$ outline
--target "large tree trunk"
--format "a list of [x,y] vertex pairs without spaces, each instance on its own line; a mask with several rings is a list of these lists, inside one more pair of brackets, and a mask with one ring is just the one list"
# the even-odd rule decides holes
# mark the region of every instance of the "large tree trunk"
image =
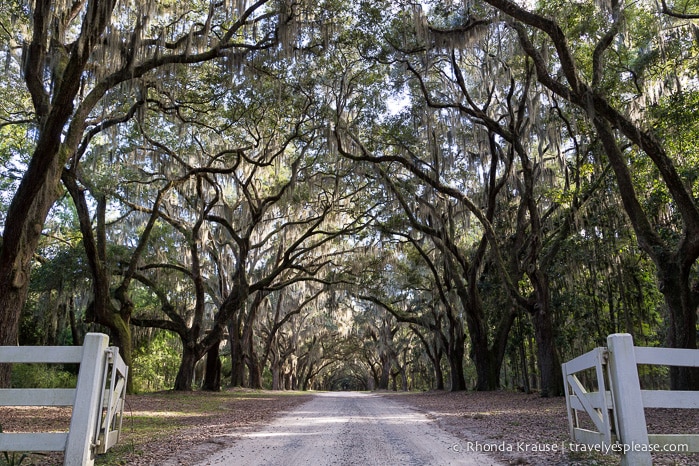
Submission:
[[465,379],[463,367],[464,356],[464,352],[463,340],[462,343],[456,345],[449,351],[447,355],[450,367],[450,391],[454,392],[457,391],[464,391],[467,389]]
[[[131,328],[128,320],[125,320],[120,314],[114,313],[113,316],[112,322],[109,326],[112,338],[112,344],[119,348],[120,355],[125,364],[129,367],[132,367],[133,346]],[[127,379],[127,393],[133,393],[133,377],[129,376]]]
[[206,364],[205,375],[202,387],[202,390],[209,391],[221,391],[221,361],[219,355],[220,344],[215,344],[208,350],[206,358]]
[[449,319],[450,330],[449,328],[449,339],[446,343],[447,351],[447,358],[449,362],[450,370],[450,392],[463,391],[467,390],[463,367],[465,352],[465,334],[463,330],[463,326],[459,320],[450,318]]
[[497,390],[499,383],[499,364],[496,364],[491,355],[486,341],[478,340],[477,336],[471,335],[472,348],[471,357],[475,365],[477,378],[475,390],[480,391],[488,391]]
[[[667,154],[660,140],[614,107],[603,93],[597,90],[595,78],[601,79],[601,75],[595,76],[591,86],[581,77],[563,31],[555,21],[527,10],[509,0],[485,0],[491,5],[517,20],[545,33],[555,47],[561,67],[555,72],[564,74],[568,84],[564,85],[560,79],[547,71],[548,62],[540,52],[541,46],[534,46],[525,29],[516,22],[514,26],[524,50],[533,61],[537,71],[537,80],[556,94],[580,108],[591,118],[614,172],[624,208],[636,234],[640,248],[650,256],[659,271],[659,289],[664,295],[668,307],[669,343],[675,347],[697,349],[696,325],[697,297],[692,291],[687,280],[666,269],[668,263],[687,264],[677,270],[689,270],[699,256],[699,207],[686,179],[678,171],[673,160]],[[626,155],[619,146],[625,142],[618,140],[618,133],[623,135],[651,159],[670,195],[675,210],[682,219],[682,235],[675,241],[660,236],[637,196]],[[671,370],[672,388],[690,390],[698,388],[699,378],[691,374],[694,370]],[[606,49],[597,47],[594,54]],[[603,55],[597,55],[592,61],[599,60]],[[615,39],[609,35],[610,44]]]
[[270,352],[271,356],[270,361],[270,368],[272,375],[272,390],[283,390],[284,375],[283,370],[283,360],[281,354],[280,348],[270,348]]
[[[0,345],[17,345],[19,316],[26,302],[31,263],[48,213],[60,194],[59,183],[64,164],[79,144],[87,114],[73,122],[73,126],[66,136],[63,131],[73,115],[75,98],[83,81],[80,77],[94,47],[110,18],[114,4],[112,0],[100,2],[99,9],[90,1],[79,35],[75,40],[62,72],[56,70],[52,85],[52,94],[47,93],[45,84],[46,64],[59,57],[50,57],[46,46],[49,26],[46,22],[50,15],[49,10],[56,7],[50,0],[39,0],[34,3],[32,38],[26,49],[23,73],[36,113],[38,137],[35,150],[7,212],[0,251]],[[0,387],[8,387],[10,380],[10,367],[3,364],[0,368]],[[64,38],[57,34],[53,39],[60,42]]]
[[279,391],[277,390],[282,390],[282,369],[281,365],[273,361],[271,365],[272,379],[272,390]]
[[[134,305],[128,294],[128,282],[123,282],[116,290],[113,297],[111,292],[112,278],[107,258],[107,245],[106,218],[107,202],[105,196],[96,195],[96,202],[97,231],[93,234],[92,220],[84,190],[80,189],[72,172],[66,171],[62,172],[64,184],[70,193],[77,211],[85,250],[92,275],[94,296],[89,319],[99,324],[106,326],[112,333],[112,343],[119,347],[121,356],[127,366],[132,366],[132,343],[130,321],[133,314]],[[133,393],[133,377],[128,377],[127,382],[127,393]],[[150,226],[145,229],[149,232],[154,219],[151,219]],[[118,310],[114,304],[114,300],[120,304]]]
[[[636,195],[633,181],[624,156],[618,145],[611,124],[596,117],[594,123],[616,176],[624,206],[636,234],[641,249],[647,253],[657,268],[659,289],[664,296],[668,309],[668,344],[675,348],[697,349],[697,306],[699,302],[699,294],[692,290],[689,278],[691,269],[699,254],[699,220],[696,205],[690,197],[675,170],[674,166],[661,147],[656,146],[654,139],[648,137],[640,142],[646,142],[645,152],[653,159],[657,166],[664,163],[664,169],[670,173],[664,174],[664,180],[673,196],[677,208],[685,221],[683,236],[674,247],[658,235],[645,213]],[[675,368],[670,371],[672,388],[679,390],[699,390],[699,371],[694,368]],[[644,134],[639,131],[639,137]]]
[[246,364],[248,368],[249,376],[249,388],[256,389],[262,389],[262,369],[259,364],[254,354],[249,357],[246,357]]
[[[26,301],[33,255],[37,247],[45,220],[59,193],[59,182],[62,169],[56,148],[40,154],[38,147],[32,160],[39,159],[50,159],[44,172],[39,174],[35,173],[35,163],[31,163],[20,186],[11,204],[6,218],[3,239],[0,248],[0,346],[12,346],[18,344],[18,334],[20,315]],[[2,364],[0,368],[0,388],[10,386],[11,365]],[[23,187],[28,183],[38,183],[36,190]]]
[[535,289],[536,303],[530,311],[535,332],[537,347],[537,356],[541,381],[540,386],[540,393],[542,397],[559,396],[564,394],[561,364],[555,344],[555,336],[550,303],[550,292],[546,276],[542,272],[538,271],[531,275],[531,280]]
[[435,364],[433,364],[435,379],[435,390],[444,390],[444,376],[443,371],[441,367],[441,353],[439,359]]
[[[477,291],[474,286],[466,304],[471,309],[467,314],[467,322],[471,347],[471,358],[475,365],[477,377],[475,391],[488,391],[497,390],[500,385],[500,372],[510,329],[514,320],[515,313],[511,311],[501,317],[498,326],[490,344],[484,315],[480,298],[476,295]],[[460,346],[462,347],[461,353],[463,358],[464,337]]]
[[560,360],[555,347],[554,334],[550,316],[548,312],[538,309],[531,314],[535,330],[537,349],[537,356],[540,375],[540,395],[544,397],[564,395]]
[[300,387],[301,391],[306,391],[310,389],[313,377],[314,363],[310,362],[307,369],[304,374],[301,378],[301,382]]
[[75,302],[73,297],[71,296],[69,300],[69,318],[70,326],[72,341],[73,345],[77,346],[81,346],[83,342],[83,337],[79,329],[77,324],[77,320],[75,312]]
[[[682,266],[675,261],[669,260],[659,265],[658,278],[660,290],[663,294],[668,310],[668,346],[674,348],[697,349],[696,335],[698,296],[691,288],[688,270],[682,270]],[[699,390],[699,368],[670,366],[671,390]]]
[[189,345],[185,344],[183,350],[180,366],[175,381],[174,390],[179,391],[192,391],[192,387],[194,376],[196,363],[200,359],[193,348]]
[[246,324],[242,337],[243,353],[243,359],[248,371],[248,388],[261,389],[262,387],[262,368],[260,367],[259,360],[255,351],[252,328],[251,324]]
[[377,388],[381,390],[387,390],[389,386],[390,377],[391,359],[389,354],[385,351],[380,355],[381,365],[381,372],[380,377],[377,382]]
[[402,391],[408,391],[408,383],[407,372],[406,368],[407,364],[404,364],[400,369],[400,376],[401,374],[402,381],[401,385]]
[[228,324],[229,336],[229,341],[231,349],[231,386],[235,387],[239,387],[243,386],[244,380],[244,367],[242,342],[240,332],[240,320],[239,316],[234,316]]
[[[25,286],[18,288],[11,285],[11,283],[0,283],[0,346],[14,346],[18,344],[18,333],[20,312],[15,312],[14,309],[21,309],[26,299],[27,287]],[[0,364],[0,388],[9,388],[11,385],[11,364]]]

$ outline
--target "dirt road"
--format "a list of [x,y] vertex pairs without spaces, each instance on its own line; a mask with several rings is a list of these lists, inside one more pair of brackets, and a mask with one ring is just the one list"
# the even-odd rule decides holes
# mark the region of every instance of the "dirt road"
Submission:
[[481,453],[466,452],[463,447],[464,441],[438,428],[424,415],[379,395],[351,392],[318,393],[312,400],[280,418],[261,430],[244,435],[230,447],[202,462],[197,466],[220,465],[407,465],[495,465],[501,464]]

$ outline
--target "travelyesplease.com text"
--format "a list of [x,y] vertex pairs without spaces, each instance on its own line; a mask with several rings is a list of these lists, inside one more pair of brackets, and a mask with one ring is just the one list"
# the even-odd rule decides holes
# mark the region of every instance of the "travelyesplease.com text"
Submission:
[[455,444],[450,448],[456,452],[505,453],[513,452],[520,453],[550,452],[551,453],[568,451],[573,452],[597,452],[607,454],[626,454],[630,452],[641,452],[660,453],[665,452],[680,453],[689,451],[689,444],[672,444],[668,445],[654,444],[624,444],[620,443],[591,445],[568,442],[550,443],[508,442],[486,442],[475,441]]

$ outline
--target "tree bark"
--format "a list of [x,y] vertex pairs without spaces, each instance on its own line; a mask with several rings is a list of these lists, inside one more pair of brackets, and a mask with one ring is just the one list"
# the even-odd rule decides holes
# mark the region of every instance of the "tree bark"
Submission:
[[[26,171],[12,200],[7,213],[0,252],[0,345],[17,345],[19,317],[26,301],[32,259],[37,247],[47,215],[60,194],[59,183],[64,164],[77,147],[85,120],[80,117],[64,140],[64,129],[73,115],[75,98],[80,88],[82,75],[96,41],[102,33],[111,16],[114,5],[114,0],[100,2],[100,9],[90,0],[79,35],[60,75],[56,77],[53,88],[53,96],[48,94],[44,85],[45,65],[48,60],[47,44],[49,9],[54,7],[49,0],[38,0],[34,7],[32,37],[27,49],[27,54],[24,66],[24,78],[31,96],[38,122],[38,137],[36,146]],[[11,368],[7,365],[0,365],[0,388],[9,386]],[[58,42],[64,37],[54,37]]]
[[377,385],[378,390],[387,390],[389,386],[390,378],[391,359],[389,354],[385,351],[380,354],[381,368],[381,373]]
[[75,312],[75,304],[74,299],[71,295],[69,302],[69,318],[72,341],[73,346],[81,346],[83,343],[83,338],[78,328],[76,315]]
[[176,391],[192,391],[192,382],[194,378],[195,366],[200,357],[190,345],[185,345],[183,351],[179,369],[175,380],[174,389]]
[[282,370],[281,365],[276,362],[277,361],[271,360],[272,384],[272,390],[278,391],[282,389]]
[[207,391],[221,391],[221,361],[219,356],[219,352],[220,345],[213,345],[207,353],[205,373],[202,390]]
[[541,397],[558,396],[563,395],[563,389],[561,365],[555,345],[553,329],[549,312],[538,309],[531,314],[534,325],[537,345],[537,356],[540,374],[540,393]]
[[435,390],[444,390],[445,387],[444,382],[444,378],[443,371],[441,367],[441,353],[440,357],[437,363],[433,364],[433,367],[435,379]]
[[[594,122],[608,158],[615,173],[624,206],[638,239],[639,245],[649,256],[657,268],[658,288],[663,295],[668,309],[668,344],[674,348],[697,349],[697,308],[699,304],[699,294],[693,289],[689,278],[691,269],[699,254],[699,224],[693,221],[694,211],[684,203],[678,203],[677,207],[686,220],[682,237],[674,247],[660,238],[646,216],[639,202],[628,167],[609,123],[599,118],[595,118]],[[671,367],[671,389],[678,390],[699,390],[699,369]],[[651,158],[661,158],[674,171],[672,163],[660,147],[656,148],[648,142],[647,152],[653,150],[660,153]],[[681,189],[675,185],[671,192]]]
[[[0,249],[0,346],[13,346],[18,344],[19,319],[27,297],[32,259],[41,237],[42,228],[49,211],[58,197],[60,176],[62,171],[61,160],[56,149],[50,151],[44,147],[43,153],[36,153],[41,149],[37,148],[34,156],[42,159],[51,158],[43,175],[34,173],[34,164],[31,164],[11,204],[6,218],[4,234]],[[0,364],[0,388],[5,388],[10,386],[11,365]],[[35,192],[21,188],[25,181],[41,184]],[[57,139],[56,146],[61,143]]]
[[246,364],[248,368],[249,378],[249,388],[256,389],[262,389],[262,369],[259,365],[254,353],[246,358]]
[[[511,23],[525,52],[534,62],[538,81],[555,94],[578,107],[589,116],[603,145],[605,152],[614,171],[625,211],[629,218],[641,249],[649,255],[658,269],[659,288],[665,297],[668,308],[669,343],[680,348],[697,349],[696,325],[697,297],[689,282],[671,271],[665,270],[667,263],[690,264],[679,269],[688,271],[699,257],[699,208],[693,195],[658,139],[615,108],[594,83],[599,82],[602,53],[617,33],[615,25],[611,26],[604,43],[600,43],[592,58],[597,76],[593,76],[592,87],[585,83],[577,69],[573,55],[563,31],[556,21],[531,12],[509,0],[485,0],[489,4],[517,21]],[[681,235],[674,244],[667,242],[656,233],[636,194],[627,159],[619,146],[616,131],[625,137],[647,155],[657,169],[683,222]],[[540,52],[541,48],[532,43],[525,28],[525,23],[547,35],[556,51],[561,66],[555,73],[563,73],[567,84],[551,73],[549,67],[550,59],[544,58]],[[691,390],[699,388],[699,378],[695,369],[671,370],[671,385],[676,389]],[[618,5],[615,14],[622,18]]]
[[450,391],[454,392],[459,391],[463,391],[467,390],[463,367],[465,348],[465,335],[462,329],[455,329],[456,333],[454,336],[447,354],[450,367]]
[[243,351],[240,330],[240,320],[239,316],[234,316],[228,324],[229,336],[229,341],[231,348],[231,386],[238,387],[242,387],[244,383],[244,372]]
[[[669,260],[661,264],[657,264],[659,287],[668,308],[668,346],[674,348],[681,348],[696,349],[697,308],[699,304],[698,294],[691,289],[689,278],[690,270],[675,261]],[[699,368],[693,368],[670,366],[671,390],[695,390],[699,388]]]

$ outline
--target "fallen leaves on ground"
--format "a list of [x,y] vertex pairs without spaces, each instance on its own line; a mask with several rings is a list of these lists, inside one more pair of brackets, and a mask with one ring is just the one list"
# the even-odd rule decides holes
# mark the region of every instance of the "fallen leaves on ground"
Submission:
[[[96,465],[170,466],[194,464],[216,451],[225,448],[241,435],[254,430],[270,420],[310,399],[310,394],[237,389],[224,392],[168,392],[128,396],[124,416],[122,436],[118,445],[97,459]],[[492,392],[440,392],[412,393],[381,392],[381,396],[389,396],[428,414],[442,428],[465,440],[459,448],[486,446],[491,449],[505,445],[512,445],[512,452],[490,451],[492,455],[510,464],[551,466],[590,465],[606,466],[619,463],[619,456],[571,451],[564,397],[542,398],[536,394],[505,391]],[[70,408],[0,408],[0,422],[5,432],[67,431],[70,418]],[[646,413],[649,433],[699,433],[699,410],[649,409]],[[663,454],[652,457],[655,465],[684,465],[699,464],[699,454]],[[53,453],[47,456],[32,456],[35,465],[62,465],[62,454]],[[546,445],[558,445],[558,451],[539,451]]]
[[[592,452],[571,451],[569,430],[564,397],[543,398],[536,394],[507,391],[489,392],[463,392],[383,393],[425,412],[442,428],[463,439],[465,443],[458,448],[484,448],[493,450],[493,455],[510,464],[551,466],[576,465],[612,465],[619,464],[620,457],[613,454],[608,455]],[[646,416],[649,433],[688,433],[699,434],[699,409],[646,409]],[[699,465],[699,454],[653,454],[653,460],[655,465]],[[511,451],[499,451],[508,449],[509,444]]]
[[[233,442],[236,437],[309,400],[311,395],[298,393],[235,389],[222,392],[161,392],[152,394],[127,396],[122,427],[122,434],[118,444],[105,454],[97,457],[96,465],[132,465],[136,466],[157,465],[191,465]],[[71,408],[10,408],[0,407],[0,422],[5,432],[38,432],[67,431],[70,423]],[[45,456],[31,455],[32,465],[63,465],[63,453],[52,453]]]

